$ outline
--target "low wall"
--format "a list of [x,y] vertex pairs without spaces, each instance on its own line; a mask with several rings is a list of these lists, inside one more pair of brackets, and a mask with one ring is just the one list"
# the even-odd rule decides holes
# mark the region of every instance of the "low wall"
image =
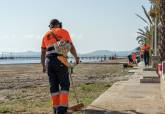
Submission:
[[165,77],[164,79],[162,75],[161,80],[161,94],[163,98],[164,102],[165,105]]

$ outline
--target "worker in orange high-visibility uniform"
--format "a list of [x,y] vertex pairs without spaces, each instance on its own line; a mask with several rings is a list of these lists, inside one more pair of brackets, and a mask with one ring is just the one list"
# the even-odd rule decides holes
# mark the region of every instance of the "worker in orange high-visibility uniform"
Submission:
[[[51,19],[50,26],[49,24],[50,29],[44,36],[42,41],[41,52],[41,60],[43,68],[43,72],[47,72],[49,80],[51,97],[54,114],[65,114],[67,113],[68,103],[68,97],[70,84],[69,79],[68,66],[66,62],[66,60],[63,61],[62,59],[66,59],[66,56],[62,54],[59,54],[55,47],[55,46],[58,43],[57,38],[61,40],[67,41],[70,45],[69,51],[71,52],[75,59],[77,65],[79,62],[79,58],[77,55],[76,50],[71,39],[69,34],[68,31],[62,28],[62,24],[57,19],[53,19],[52,21]],[[63,58],[61,59],[58,58],[61,57]]]

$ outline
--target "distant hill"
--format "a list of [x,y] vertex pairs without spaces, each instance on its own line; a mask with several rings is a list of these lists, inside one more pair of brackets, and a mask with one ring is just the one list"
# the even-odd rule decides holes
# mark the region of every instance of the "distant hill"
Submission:
[[84,54],[80,54],[80,56],[87,56],[85,57],[94,56],[104,56],[102,55],[111,56],[115,54],[111,51],[105,50],[98,50],[96,51]]
[[115,55],[119,56],[124,57],[129,55],[132,51],[119,51],[115,53],[117,54]]
[[123,56],[121,57],[126,56],[127,56],[132,52],[130,51],[117,51],[117,52],[106,50],[99,50],[97,51],[96,51],[89,53],[84,54],[80,54],[80,56],[84,56],[88,57],[93,56],[105,56],[103,55],[108,56],[115,56],[113,55],[119,56]]
[[29,57],[40,57],[40,52],[26,51],[28,52],[21,52],[13,53],[14,56]]

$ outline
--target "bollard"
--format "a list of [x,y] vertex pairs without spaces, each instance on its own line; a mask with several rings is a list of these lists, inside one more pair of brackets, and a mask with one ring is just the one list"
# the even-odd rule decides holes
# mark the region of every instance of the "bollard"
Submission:
[[156,69],[159,79],[161,77],[162,73],[162,64],[157,64],[157,71]]

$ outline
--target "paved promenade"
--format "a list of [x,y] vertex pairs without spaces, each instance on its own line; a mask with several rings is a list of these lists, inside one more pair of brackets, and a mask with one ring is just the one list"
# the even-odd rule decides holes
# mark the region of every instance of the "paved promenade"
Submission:
[[116,83],[104,93],[94,101],[93,102],[93,103],[89,105],[85,111],[85,114],[165,114],[165,105],[162,98],[160,88],[160,83],[140,83],[140,79],[141,79],[144,77],[157,77],[155,71],[143,71],[144,66],[143,68],[142,62],[139,66],[140,67],[135,68],[129,72],[134,72],[134,73],[130,78],[128,81],[120,81]]

